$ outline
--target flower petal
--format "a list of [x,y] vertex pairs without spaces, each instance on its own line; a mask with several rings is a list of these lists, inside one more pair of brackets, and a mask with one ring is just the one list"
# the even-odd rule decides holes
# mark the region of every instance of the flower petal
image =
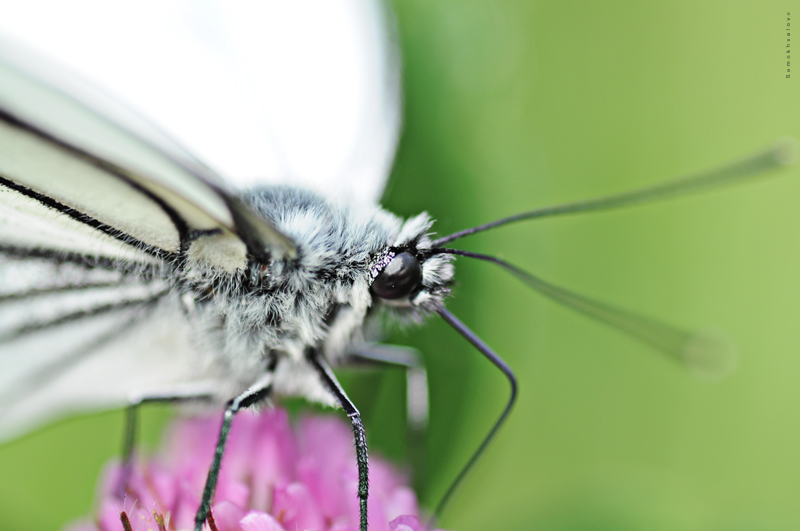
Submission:
[[404,515],[396,518],[389,523],[389,529],[392,531],[424,531],[424,529],[416,516]]
[[270,515],[266,513],[256,511],[252,511],[245,516],[240,522],[241,529],[244,531],[285,531],[284,527]]
[[223,501],[215,504],[212,510],[212,514],[218,531],[241,531],[240,522],[244,515],[245,511],[233,503],[227,501]]
[[274,498],[272,512],[288,529],[314,530],[326,528],[325,519],[318,505],[306,486],[299,482],[295,482],[282,487],[276,488],[274,492]]

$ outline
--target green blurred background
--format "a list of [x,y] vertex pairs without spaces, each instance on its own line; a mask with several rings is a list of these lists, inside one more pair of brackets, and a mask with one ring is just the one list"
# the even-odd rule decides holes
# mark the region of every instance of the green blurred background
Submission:
[[[740,346],[739,367],[719,384],[700,381],[650,348],[538,296],[492,265],[458,260],[458,287],[449,307],[511,364],[520,380],[520,400],[509,422],[447,510],[441,525],[457,530],[779,530],[800,528],[800,208],[800,166],[772,179],[674,201],[615,212],[523,223],[464,239],[459,247],[504,257],[559,285],[688,328],[712,327],[727,330]],[[785,134],[800,138],[800,75],[785,79],[785,13],[800,11],[798,2],[625,2],[398,0],[394,4],[404,61],[405,129],[386,206],[401,215],[430,211],[440,235],[539,206],[591,197],[653,183],[720,164],[759,149]],[[114,412],[66,420],[0,447],[0,529],[57,530],[68,521],[90,513],[98,470],[120,449],[123,415]],[[431,508],[501,410],[508,391],[503,377],[442,322],[392,339],[421,349],[429,366],[432,412],[420,495]],[[403,421],[403,374],[395,370],[384,375],[362,374],[345,377],[348,389],[364,410],[372,451],[401,460],[407,457]],[[169,410],[152,407],[144,413],[144,445],[152,447]]]

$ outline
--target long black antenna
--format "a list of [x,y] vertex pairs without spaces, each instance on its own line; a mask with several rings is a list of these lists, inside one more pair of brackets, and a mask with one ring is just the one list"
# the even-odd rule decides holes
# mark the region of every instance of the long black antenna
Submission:
[[431,254],[441,253],[458,255],[495,263],[508,271],[540,293],[566,306],[611,326],[645,343],[687,366],[690,370],[698,375],[711,379],[718,379],[728,374],[735,367],[736,351],[734,346],[723,334],[706,331],[695,332],[683,330],[644,316],[597,301],[547,282],[501,259],[491,256],[456,249],[436,248],[430,250]]
[[517,381],[510,367],[475,334],[451,313],[441,305],[436,311],[441,317],[466,339],[505,375],[510,385],[510,396],[504,409],[489,432],[453,481],[437,505],[427,527],[431,528],[452,496],[456,489],[484,452],[495,436],[508,416],[516,400],[517,394]]
[[791,164],[796,160],[798,150],[796,141],[791,138],[785,138],[778,141],[770,148],[745,158],[720,167],[683,178],[604,197],[547,207],[515,215],[482,225],[460,231],[433,241],[432,246],[437,247],[462,237],[518,221],[553,216],[607,210],[660,200],[730,184],[753,178],[770,170]]

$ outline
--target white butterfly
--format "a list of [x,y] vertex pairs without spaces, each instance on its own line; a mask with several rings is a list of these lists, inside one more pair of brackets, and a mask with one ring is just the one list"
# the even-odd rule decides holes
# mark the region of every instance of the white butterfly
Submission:
[[[458,237],[520,219],[622,206],[730,181],[753,170],[737,166],[688,180],[603,199],[532,212],[431,241],[429,218],[423,214],[405,222],[376,206],[390,167],[400,123],[399,65],[380,4],[363,2],[227,4],[176,2],[138,3],[134,11],[109,2],[8,4],[0,25],[6,37],[0,44],[0,265],[3,275],[0,374],[0,437],[9,438],[43,422],[74,411],[122,406],[157,399],[201,399],[228,404],[229,415],[270,395],[295,395],[344,408],[354,424],[361,477],[362,529],[366,528],[367,451],[359,416],[328,367],[359,355],[377,358],[368,343],[384,318],[415,323],[438,313],[506,373],[512,385],[512,398],[470,466],[511,409],[516,388],[510,369],[442,306],[453,278],[452,258],[459,254],[496,262],[542,293],[608,323],[700,369],[716,371],[727,356],[708,340],[573,294],[490,257],[441,248]],[[220,460],[211,469],[196,527],[205,521]],[[772,151],[751,160],[773,167],[783,153]],[[411,415],[424,424],[425,408],[418,401]]]
[[[4,7],[0,98],[3,114],[0,136],[4,316],[0,403],[0,437],[9,437],[70,411],[111,407],[163,395],[206,396],[222,403],[250,388],[304,396],[332,404],[338,400],[318,377],[328,362],[349,354],[348,347],[362,339],[362,323],[371,305],[369,281],[373,266],[388,255],[374,252],[375,238],[384,238],[381,247],[418,238],[428,225],[423,217],[406,225],[374,206],[387,178],[399,129],[400,106],[398,65],[379,2],[342,2],[323,4],[154,2],[132,8],[107,2],[10,4]],[[235,197],[237,187],[280,183],[321,193],[336,204],[347,201],[350,210],[329,206],[320,196],[298,191],[265,191],[252,197],[273,216],[268,222]],[[225,181],[178,146],[168,135],[176,136],[226,176]],[[229,289],[240,292],[211,313],[203,300]],[[432,266],[450,261],[439,258],[424,269],[433,286],[448,280]],[[257,292],[273,302],[255,312],[251,299]],[[73,73],[28,50],[25,45],[65,64]],[[177,270],[194,288],[176,290]],[[321,355],[317,369],[308,359],[311,344]],[[104,90],[124,100],[134,112],[104,94]],[[262,257],[259,267],[247,262],[254,252]],[[350,240],[330,241],[344,229]],[[158,128],[140,118],[157,116]],[[349,273],[355,264],[362,270],[355,278]],[[340,264],[343,251],[352,264]]]

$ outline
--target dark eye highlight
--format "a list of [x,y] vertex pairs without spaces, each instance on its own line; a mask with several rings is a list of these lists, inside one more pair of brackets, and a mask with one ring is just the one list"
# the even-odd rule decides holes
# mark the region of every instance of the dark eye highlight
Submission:
[[384,299],[398,299],[409,295],[418,287],[422,279],[422,274],[420,262],[415,256],[408,252],[404,252],[395,256],[374,280],[370,289],[377,296]]

